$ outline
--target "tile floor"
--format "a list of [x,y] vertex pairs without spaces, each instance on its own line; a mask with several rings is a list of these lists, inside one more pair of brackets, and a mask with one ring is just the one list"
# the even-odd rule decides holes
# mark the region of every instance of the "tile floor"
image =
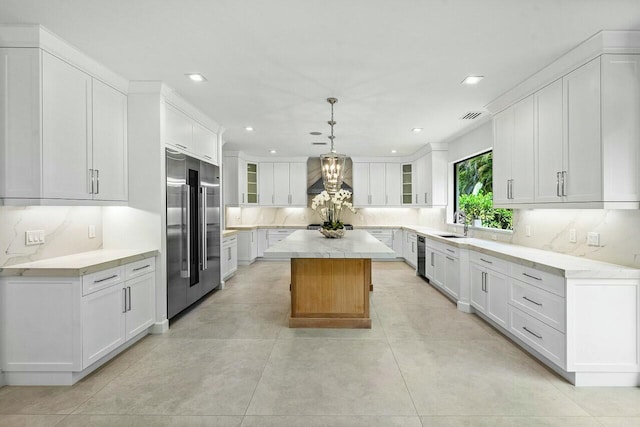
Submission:
[[288,329],[287,324],[289,301],[289,265],[281,262],[259,262],[240,268],[225,290],[214,293],[175,323],[166,335],[148,337],[73,387],[0,387],[0,426],[274,426],[439,426],[640,426],[640,388],[575,388],[552,373],[475,316],[458,312],[452,303],[417,277],[409,266],[397,262],[373,263],[372,330],[332,330]]

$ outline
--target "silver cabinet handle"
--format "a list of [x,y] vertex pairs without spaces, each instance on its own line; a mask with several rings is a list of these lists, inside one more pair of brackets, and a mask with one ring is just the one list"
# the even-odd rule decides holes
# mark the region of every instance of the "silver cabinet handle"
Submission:
[[202,253],[201,269],[204,271],[207,267],[207,259],[208,257],[207,248],[207,190],[205,186],[201,187],[202,199],[201,215],[202,221],[201,247]]
[[521,273],[525,276],[536,280],[542,281],[542,278],[537,277],[526,273]]
[[147,264],[147,265],[136,268],[135,268],[131,271],[137,272],[135,271],[139,271],[150,267],[150,264]]
[[185,244],[185,251],[182,253],[187,256],[181,259],[181,277],[186,278],[190,278],[190,249],[190,200],[191,202],[190,193],[190,186],[186,184],[182,186],[184,208],[183,209],[184,220],[182,222],[182,232],[184,233],[181,244]]
[[95,170],[96,176],[96,194],[99,194],[100,190],[99,185],[100,185],[100,181],[99,170],[97,169]]
[[506,198],[509,199],[510,199],[510,180],[507,179],[506,194]]
[[270,203],[274,204],[274,196],[272,193],[272,198],[271,196],[272,202]]
[[557,172],[556,177],[556,191],[557,197],[561,197],[560,188],[560,178],[561,172]]
[[99,283],[118,277],[118,276],[119,275],[115,274],[108,277],[97,280],[94,280],[94,283]]
[[260,194],[258,194],[257,197],[257,203],[260,204]]
[[424,194],[424,203],[427,204],[428,204],[428,194],[426,191]]
[[451,261],[455,261],[455,259],[451,257],[447,256],[446,257],[447,259]]
[[492,262],[484,259],[482,258],[480,258],[480,260],[486,263],[491,264],[492,264]]
[[562,196],[567,196],[566,191],[567,173],[567,171],[562,171]]
[[129,286],[127,286],[128,302],[128,307],[127,311],[131,311],[132,300],[131,295],[131,287]]
[[430,255],[431,260],[430,261],[432,268],[434,265],[434,257],[435,253],[433,252],[431,252]]
[[521,328],[530,334],[538,338],[538,339],[542,339],[542,336],[535,333],[528,329],[528,328],[524,326]]
[[385,195],[385,204],[388,204],[388,195]]
[[455,250],[454,250],[447,248],[446,247],[446,251],[447,251],[451,253],[455,253]]
[[419,203],[418,202],[418,196],[419,195],[415,194],[415,204]]
[[481,272],[481,289],[484,293],[485,289],[485,272]]
[[536,302],[537,301],[532,300],[525,296],[522,297],[522,298],[538,306],[542,306],[544,304],[540,303]]
[[122,288],[123,294],[123,309],[122,313],[126,313],[127,309],[127,290],[124,288]]
[[412,250],[411,248],[412,253],[415,252],[414,245],[415,242],[411,242],[412,244]]
[[226,248],[228,249],[228,259],[226,260],[230,261],[231,259],[231,247]]
[[94,171],[93,169],[89,169],[89,183],[90,189],[89,194],[94,194]]
[[242,193],[242,202],[244,205],[245,201],[245,195],[246,194]]

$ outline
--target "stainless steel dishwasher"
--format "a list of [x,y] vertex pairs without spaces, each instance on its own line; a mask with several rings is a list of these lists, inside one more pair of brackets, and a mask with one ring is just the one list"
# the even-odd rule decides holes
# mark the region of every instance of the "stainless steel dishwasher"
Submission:
[[417,269],[418,275],[423,276],[421,277],[426,277],[426,246],[425,237],[421,236],[417,236],[417,250],[418,248],[417,257]]

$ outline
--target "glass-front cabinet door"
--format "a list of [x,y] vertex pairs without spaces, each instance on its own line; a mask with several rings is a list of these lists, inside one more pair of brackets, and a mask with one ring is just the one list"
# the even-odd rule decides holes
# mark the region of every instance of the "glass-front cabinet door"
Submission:
[[258,204],[258,167],[257,163],[247,162],[247,204]]
[[409,164],[402,164],[402,205],[409,205],[413,204],[413,179],[412,181],[413,173],[413,166],[410,162]]

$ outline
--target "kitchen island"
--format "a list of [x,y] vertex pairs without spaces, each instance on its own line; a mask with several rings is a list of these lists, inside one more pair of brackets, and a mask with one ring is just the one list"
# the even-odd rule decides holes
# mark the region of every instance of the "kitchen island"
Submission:
[[265,250],[265,257],[273,259],[291,259],[291,313],[288,327],[323,328],[371,328],[371,321],[369,313],[369,293],[371,285],[371,258],[396,258],[395,252],[364,230],[346,230],[343,239],[327,239],[316,230],[298,230],[280,242]]

